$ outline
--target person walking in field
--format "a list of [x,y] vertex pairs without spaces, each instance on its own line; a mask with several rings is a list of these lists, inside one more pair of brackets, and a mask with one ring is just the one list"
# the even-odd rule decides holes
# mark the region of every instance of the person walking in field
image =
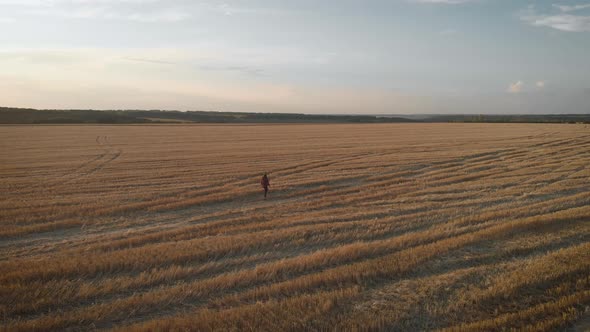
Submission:
[[269,178],[268,177],[266,173],[263,174],[261,181],[261,186],[263,187],[264,191],[264,198],[266,199],[270,184]]

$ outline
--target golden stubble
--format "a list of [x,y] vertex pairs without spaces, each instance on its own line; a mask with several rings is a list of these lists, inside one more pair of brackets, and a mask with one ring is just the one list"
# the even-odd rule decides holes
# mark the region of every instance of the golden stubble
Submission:
[[[500,124],[383,124],[375,125],[172,125],[144,126],[0,126],[0,179],[0,327],[9,330],[51,330],[97,328],[128,330],[367,330],[499,330],[503,329],[554,330],[574,324],[587,313],[590,302],[590,184],[590,131],[581,125]],[[271,175],[270,197],[264,201],[258,179],[265,171]]]

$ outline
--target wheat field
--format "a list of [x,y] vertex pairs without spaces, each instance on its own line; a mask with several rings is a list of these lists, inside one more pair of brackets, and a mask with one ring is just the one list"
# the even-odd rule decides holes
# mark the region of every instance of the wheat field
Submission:
[[[541,331],[589,328],[590,311],[590,125],[523,124],[419,124],[313,125],[17,126],[0,126],[0,330],[23,331],[111,329],[121,331],[198,330],[202,331],[399,330],[492,331],[506,329]],[[265,201],[259,182],[262,173],[268,172],[271,184],[269,196]]]

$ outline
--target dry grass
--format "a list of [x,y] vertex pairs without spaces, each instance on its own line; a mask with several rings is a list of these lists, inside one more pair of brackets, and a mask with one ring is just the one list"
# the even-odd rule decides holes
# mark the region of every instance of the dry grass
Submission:
[[[560,330],[588,319],[590,304],[590,130],[583,125],[462,124],[407,124],[399,125],[296,125],[0,126],[0,227],[0,329],[23,331],[77,329],[158,330],[445,330],[456,331],[505,330]],[[261,172],[270,172],[271,190],[269,200],[263,200],[258,182]]]

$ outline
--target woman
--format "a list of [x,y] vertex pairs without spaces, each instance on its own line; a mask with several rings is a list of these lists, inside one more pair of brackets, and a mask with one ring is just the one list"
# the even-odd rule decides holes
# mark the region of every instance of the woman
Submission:
[[261,185],[264,189],[264,198],[266,199],[268,191],[270,184],[267,174],[265,173],[262,178],[261,181]]

